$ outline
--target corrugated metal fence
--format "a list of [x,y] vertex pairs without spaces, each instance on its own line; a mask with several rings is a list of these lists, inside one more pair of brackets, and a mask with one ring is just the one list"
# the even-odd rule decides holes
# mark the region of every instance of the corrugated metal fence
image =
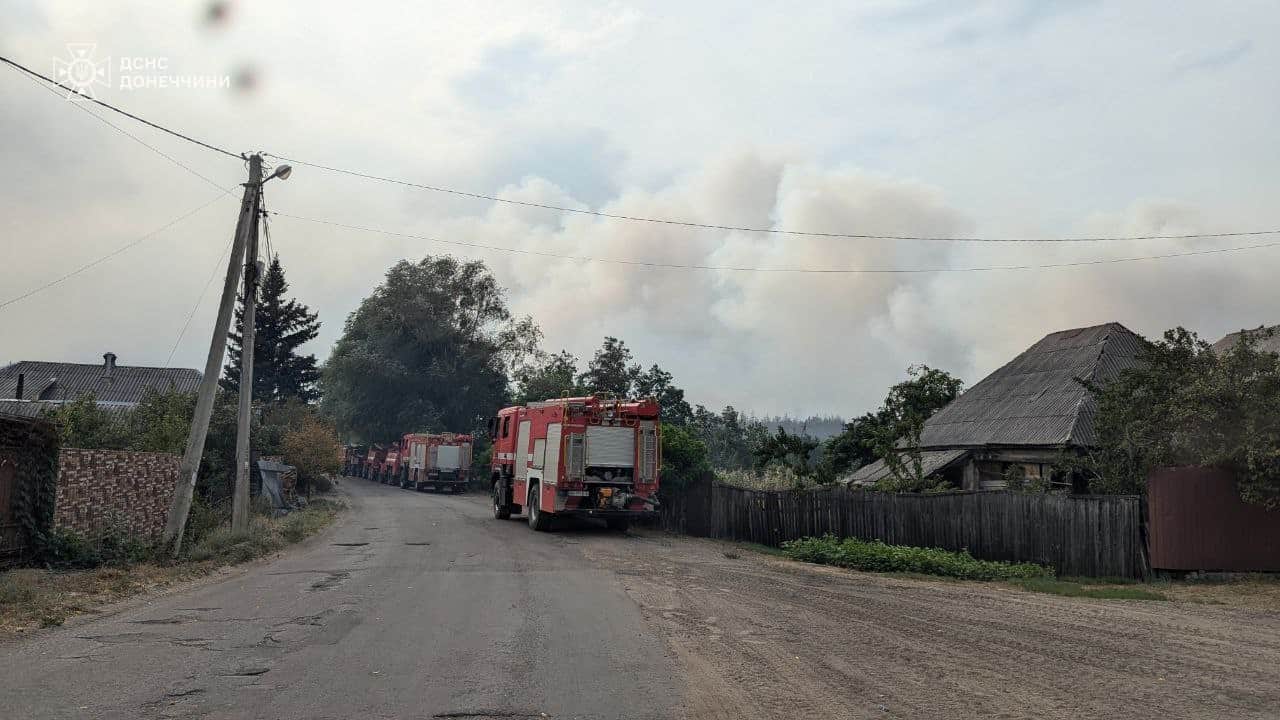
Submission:
[[1150,547],[1151,563],[1154,568],[1172,570],[1250,571],[1280,571],[1280,511],[1269,512],[1258,506],[1246,504],[1240,499],[1234,476],[1229,471],[1202,467],[1158,468],[1148,478],[1150,517]]
[[666,529],[698,536],[753,542],[775,547],[788,540],[827,534],[905,545],[968,551],[980,559],[1036,562],[1053,566],[1059,575],[1142,578],[1147,574],[1141,498],[1134,496],[1073,496],[992,492],[961,492],[941,494],[894,494],[836,488],[797,492],[763,492],[705,483],[663,503],[662,522]]

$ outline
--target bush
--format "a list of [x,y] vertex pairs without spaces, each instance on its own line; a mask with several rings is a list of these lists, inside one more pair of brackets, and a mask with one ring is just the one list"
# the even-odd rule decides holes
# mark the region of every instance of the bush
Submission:
[[300,423],[284,434],[281,443],[285,461],[297,468],[299,492],[313,488],[317,489],[324,475],[337,473],[341,468],[342,447],[334,427],[313,412],[300,417]]
[[972,580],[1002,580],[1053,577],[1052,568],[1030,563],[1014,563],[978,560],[966,552],[953,552],[940,549],[890,545],[877,541],[869,542],[851,538],[839,539],[829,534],[819,538],[807,538],[783,543],[783,551],[791,559],[875,572],[910,572]]
[[87,535],[69,530],[54,530],[45,536],[41,545],[40,561],[48,567],[60,569],[82,569],[103,566],[123,566],[151,559],[155,556],[153,545],[137,536],[116,527],[109,527],[95,535]]

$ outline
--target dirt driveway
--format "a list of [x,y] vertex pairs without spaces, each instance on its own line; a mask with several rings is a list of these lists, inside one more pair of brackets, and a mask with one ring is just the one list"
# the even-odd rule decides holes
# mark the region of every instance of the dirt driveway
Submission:
[[905,579],[793,563],[714,542],[643,533],[626,543],[585,542],[588,557],[620,567],[625,591],[641,606],[647,621],[665,637],[688,677],[687,710],[691,718],[1280,718],[1280,608],[1233,608],[1178,602],[1090,600],[1029,593],[981,584]]

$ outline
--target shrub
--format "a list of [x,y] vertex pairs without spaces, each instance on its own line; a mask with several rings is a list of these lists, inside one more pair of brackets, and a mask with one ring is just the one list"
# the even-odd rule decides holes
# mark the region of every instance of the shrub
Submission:
[[792,559],[874,572],[910,572],[974,580],[1022,579],[1053,576],[1052,568],[1030,563],[1012,563],[974,559],[968,552],[953,552],[940,549],[890,545],[877,541],[869,542],[851,538],[839,539],[830,534],[819,538],[807,538],[783,543],[783,552]]
[[154,557],[154,548],[149,542],[116,526],[109,526],[95,535],[87,535],[70,530],[60,529],[46,534],[41,545],[41,561],[49,567],[60,569],[76,569],[93,568],[105,565],[120,566],[144,561]]
[[317,488],[323,475],[337,473],[341,467],[342,447],[333,426],[313,412],[302,416],[299,424],[284,434],[281,443],[285,461],[297,468],[299,489]]

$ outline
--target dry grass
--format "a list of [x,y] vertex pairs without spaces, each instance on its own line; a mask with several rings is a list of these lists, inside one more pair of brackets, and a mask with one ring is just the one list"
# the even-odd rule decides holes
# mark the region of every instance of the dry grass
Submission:
[[317,532],[332,521],[342,506],[338,503],[320,500],[305,509],[279,519],[256,518],[247,533],[233,533],[227,528],[216,528],[190,547],[183,560],[172,564],[139,563],[121,567],[102,567],[86,570],[55,570],[28,568],[0,572],[0,638],[11,637],[35,628],[57,626],[73,615],[95,611],[106,605],[134,595],[212,574],[222,568],[269,554]]
[[1241,575],[1227,580],[1188,580],[1166,583],[1159,590],[1171,600],[1177,601],[1258,609],[1280,612],[1280,575],[1272,574]]

